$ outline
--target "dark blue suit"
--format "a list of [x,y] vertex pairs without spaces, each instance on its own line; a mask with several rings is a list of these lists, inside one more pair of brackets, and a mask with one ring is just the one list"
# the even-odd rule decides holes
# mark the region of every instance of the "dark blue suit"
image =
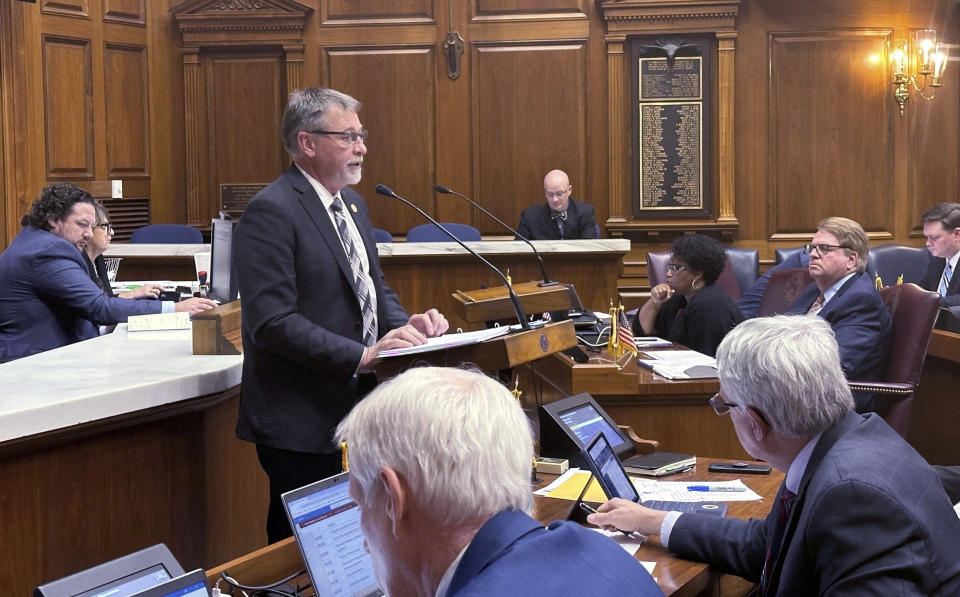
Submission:
[[158,300],[134,300],[108,297],[93,281],[82,253],[70,242],[48,231],[28,226],[24,227],[0,256],[0,363],[98,336],[97,324],[107,324],[126,321],[129,315],[160,313],[162,306]]
[[[340,449],[333,444],[332,432],[361,396],[360,383],[373,384],[372,375],[353,376],[363,353],[360,306],[353,286],[355,282],[339,236],[315,191],[296,166],[291,166],[284,174],[258,193],[249,203],[235,233],[233,256],[242,300],[242,334],[244,353],[241,402],[237,430],[239,438],[275,448],[312,453],[334,453]],[[365,245],[377,296],[379,335],[405,324],[409,318],[383,277],[365,201],[349,187],[340,190],[348,216],[353,218]]]
[[521,596],[525,597],[567,595],[594,596],[628,595],[642,597],[664,595],[640,563],[612,540],[573,522],[560,521],[552,523],[547,527],[522,512],[507,510],[498,514],[486,522],[473,539],[456,569],[447,596]]
[[[960,596],[960,524],[933,470],[915,450],[874,413],[863,416],[850,412],[825,432],[816,445],[799,486],[799,490],[786,525],[782,546],[771,569],[771,594],[798,596],[839,595]],[[709,563],[720,570],[758,582],[764,565],[767,539],[774,531],[778,513],[775,506],[766,519],[743,520],[694,514],[682,514],[670,533],[669,549],[682,556]]]
[[[853,275],[821,309],[818,315],[830,323],[838,343],[842,369],[850,381],[878,381],[884,379],[892,338],[892,319],[879,294],[871,277],[866,272]],[[816,299],[820,292],[816,284],[810,284],[794,303],[791,313],[806,313]],[[860,393],[854,395],[858,412],[866,412],[874,409],[873,395]]]
[[595,218],[595,211],[592,205],[574,200],[570,197],[567,212],[567,220],[562,222],[563,230],[562,236],[557,222],[551,219],[551,210],[548,204],[544,203],[526,208],[522,211],[517,228],[518,233],[529,240],[559,240],[582,239],[597,239],[598,233]]
[[[931,291],[938,292],[941,279],[946,262],[945,258],[931,257],[928,267],[920,284],[924,289]],[[941,297],[940,301],[941,307],[949,307],[960,306],[960,276],[954,271],[947,289],[947,294]]]

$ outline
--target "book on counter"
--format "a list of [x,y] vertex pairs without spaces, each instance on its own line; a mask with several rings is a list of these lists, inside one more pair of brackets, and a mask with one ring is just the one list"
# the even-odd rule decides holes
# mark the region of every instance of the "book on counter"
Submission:
[[624,469],[629,473],[658,477],[667,475],[689,469],[696,464],[696,456],[688,454],[667,452],[654,452],[650,454],[639,456],[634,456],[622,462]]

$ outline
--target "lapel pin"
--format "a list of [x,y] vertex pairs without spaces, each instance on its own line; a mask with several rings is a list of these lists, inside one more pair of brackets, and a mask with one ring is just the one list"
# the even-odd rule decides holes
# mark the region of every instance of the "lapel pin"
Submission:
[[355,204],[351,203],[350,207],[354,213],[358,213],[358,210]]

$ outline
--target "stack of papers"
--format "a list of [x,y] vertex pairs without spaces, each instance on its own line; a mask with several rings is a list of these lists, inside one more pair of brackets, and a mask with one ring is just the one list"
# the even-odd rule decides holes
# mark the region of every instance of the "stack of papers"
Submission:
[[691,350],[673,350],[671,351],[660,351],[643,353],[644,358],[638,359],[638,363],[652,370],[659,375],[668,379],[686,379],[713,378],[717,377],[716,361],[713,357]]
[[624,469],[629,473],[658,477],[686,470],[696,465],[696,456],[688,454],[667,452],[653,452],[653,453],[640,456],[634,456],[622,462]]
[[512,326],[503,326],[470,332],[453,333],[427,339],[427,342],[421,345],[380,351],[377,358],[382,358],[435,351],[477,343],[504,335],[510,331]]
[[191,329],[191,320],[188,312],[176,312],[172,313],[165,313],[145,315],[131,316],[128,319],[128,332],[156,331],[165,330],[187,330]]

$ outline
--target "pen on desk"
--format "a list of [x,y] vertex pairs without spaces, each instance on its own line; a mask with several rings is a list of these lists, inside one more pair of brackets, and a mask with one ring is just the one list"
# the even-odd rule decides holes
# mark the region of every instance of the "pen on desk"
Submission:
[[689,491],[712,492],[741,492],[746,491],[746,488],[742,487],[724,486],[689,485],[686,489]]

